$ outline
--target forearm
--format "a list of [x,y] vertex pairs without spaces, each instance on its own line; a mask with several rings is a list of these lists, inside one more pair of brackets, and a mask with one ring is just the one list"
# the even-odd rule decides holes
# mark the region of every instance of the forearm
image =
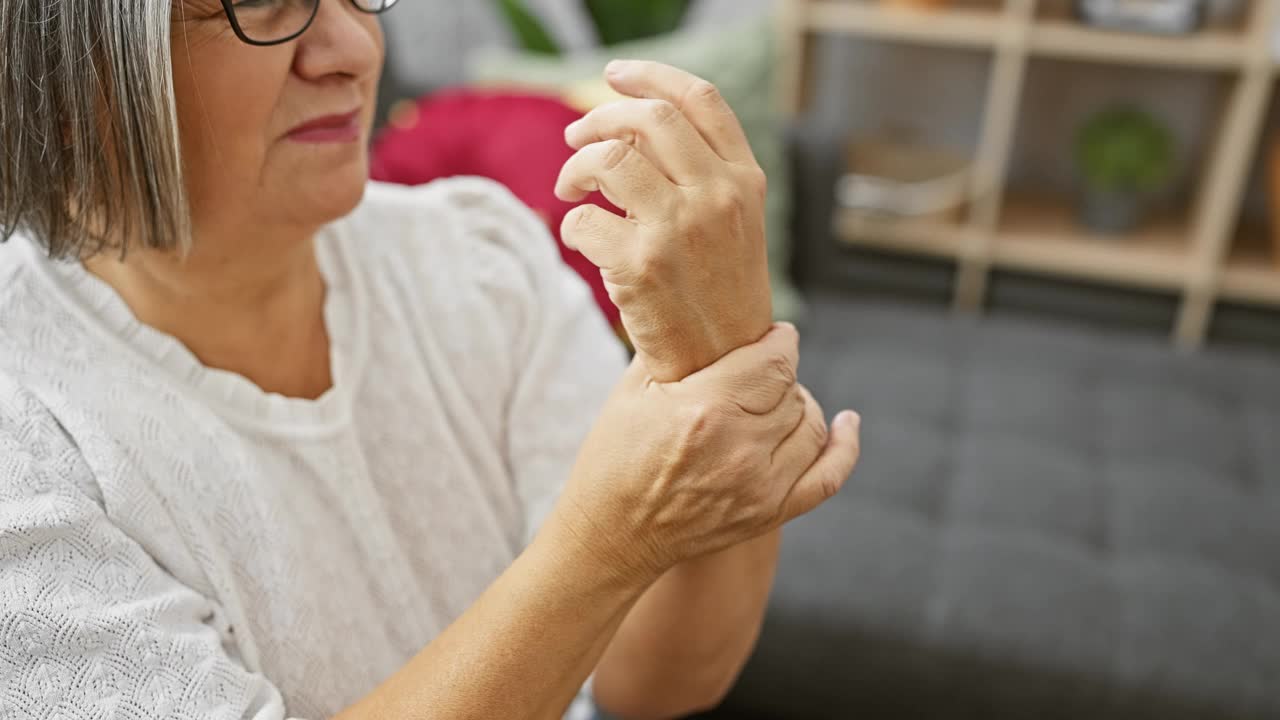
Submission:
[[664,574],[641,598],[626,617],[596,670],[595,695],[603,709],[625,718],[653,718],[687,714],[717,700],[728,690],[755,646],[776,568],[781,532],[777,531],[721,552],[681,564]]
[[469,609],[408,664],[354,706],[337,716],[336,720],[414,720],[510,718],[516,720],[559,718],[597,663],[612,636],[645,586],[621,575],[610,577],[596,569],[601,565],[578,550],[583,545],[552,520],[507,571],[497,579]]

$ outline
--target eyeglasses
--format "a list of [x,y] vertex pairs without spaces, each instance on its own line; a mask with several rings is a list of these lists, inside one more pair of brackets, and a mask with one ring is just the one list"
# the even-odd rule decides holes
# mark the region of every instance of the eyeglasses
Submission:
[[[321,0],[220,0],[235,33],[243,42],[257,46],[267,46],[285,43],[298,37],[308,29],[316,17]],[[358,11],[378,15],[394,6],[399,0],[349,0]]]

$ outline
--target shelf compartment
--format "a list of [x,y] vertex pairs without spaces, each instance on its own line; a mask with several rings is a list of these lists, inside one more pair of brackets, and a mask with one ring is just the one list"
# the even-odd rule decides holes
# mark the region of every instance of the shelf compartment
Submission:
[[1280,305],[1280,261],[1271,248],[1265,227],[1248,227],[1236,238],[1226,265],[1223,270],[1220,281],[1220,293],[1222,297],[1236,301],[1270,305]]
[[1079,225],[1071,208],[1066,204],[1040,198],[1019,198],[1008,202],[992,247],[992,261],[995,266],[1044,274],[1159,289],[1183,289],[1186,283],[1190,264],[1187,224],[1184,219],[1172,216],[1157,217],[1131,235],[1111,237],[1098,235]]
[[1242,67],[1248,59],[1246,38],[1238,32],[1224,29],[1208,29],[1184,36],[1166,36],[1097,29],[1073,20],[1057,18],[1041,18],[1032,25],[1028,43],[1033,54],[1057,58],[1158,66],[1228,70]]
[[845,209],[837,209],[833,226],[837,237],[847,245],[886,251],[948,259],[957,259],[963,254],[966,243],[970,236],[968,228],[956,222],[932,219],[881,221],[868,220],[862,213]]
[[996,45],[1002,24],[1002,14],[994,9],[971,8],[966,7],[942,10],[914,9],[858,0],[819,0],[808,3],[804,11],[806,28],[815,32],[870,36],[877,38],[936,45],[991,49]]

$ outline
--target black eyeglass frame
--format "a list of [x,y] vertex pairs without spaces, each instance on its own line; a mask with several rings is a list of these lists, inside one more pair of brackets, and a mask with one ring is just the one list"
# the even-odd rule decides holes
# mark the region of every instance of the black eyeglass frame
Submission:
[[[266,41],[252,39],[246,34],[240,25],[234,9],[233,0],[221,0],[224,11],[237,37],[243,42],[251,46],[264,47],[287,43],[299,37],[309,29],[317,16],[320,5],[324,0],[315,0],[311,14],[301,28],[296,32],[284,38]],[[398,4],[398,0],[384,1],[381,8],[374,10],[367,9],[361,6],[357,0],[349,0],[353,7],[364,14],[379,15],[389,10]]]

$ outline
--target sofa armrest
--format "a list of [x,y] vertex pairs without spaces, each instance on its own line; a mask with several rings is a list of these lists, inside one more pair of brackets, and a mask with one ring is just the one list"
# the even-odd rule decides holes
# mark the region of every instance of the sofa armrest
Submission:
[[835,186],[843,170],[843,135],[837,131],[801,118],[787,130],[792,176],[793,199],[791,224],[794,242],[792,272],[799,286],[806,290],[829,284],[836,275],[835,270],[839,261],[839,250],[833,230],[832,221],[835,205]]

